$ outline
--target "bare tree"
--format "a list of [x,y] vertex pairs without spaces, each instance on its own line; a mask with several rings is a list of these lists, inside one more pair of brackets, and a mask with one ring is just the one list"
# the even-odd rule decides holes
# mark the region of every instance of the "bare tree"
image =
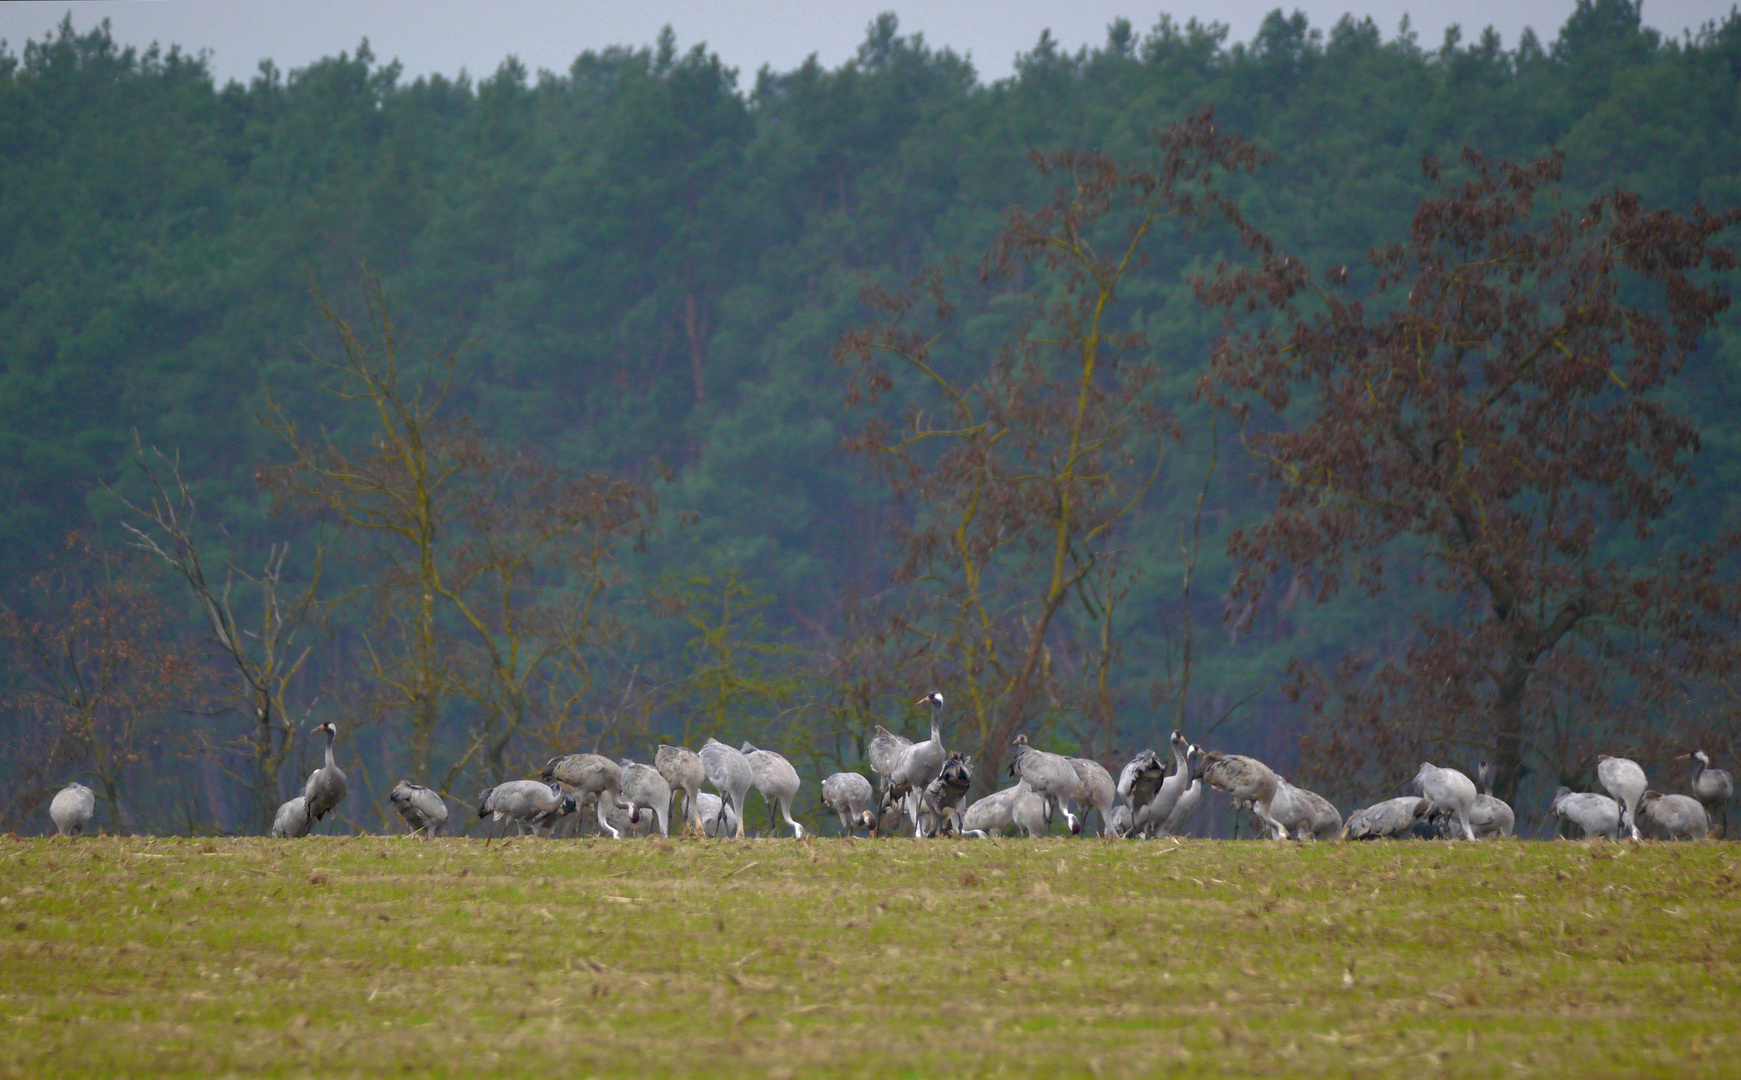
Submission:
[[[1231,548],[1249,567],[1240,587],[1249,597],[1281,566],[1306,576],[1322,601],[1353,582],[1376,594],[1406,581],[1420,586],[1416,635],[1393,656],[1353,655],[1333,674],[1297,665],[1294,692],[1307,695],[1320,718],[1305,746],[1316,774],[1346,786],[1356,777],[1383,786],[1409,774],[1424,755],[1480,756],[1496,764],[1496,792],[1513,800],[1526,767],[1566,774],[1585,767],[1592,749],[1644,749],[1683,716],[1708,709],[1735,668],[1734,536],[1698,546],[1657,534],[1676,498],[1692,484],[1700,432],[1670,405],[1669,390],[1729,299],[1720,277],[1736,268],[1736,254],[1717,240],[1741,212],[1672,214],[1617,190],[1573,206],[1559,194],[1560,155],[1518,165],[1465,152],[1462,176],[1420,204],[1406,240],[1374,249],[1366,272],[1335,266],[1320,274],[1260,241],[1258,265],[1203,282],[1206,300],[1258,318],[1224,340],[1215,375],[1236,396],[1249,448],[1264,461],[1280,495],[1268,519],[1235,535]],[[1439,163],[1426,160],[1428,179],[1440,180]],[[1283,424],[1248,412],[1265,406]]]
[[[268,832],[280,797],[279,774],[294,749],[297,731],[287,701],[288,690],[311,652],[296,641],[312,615],[321,574],[321,553],[318,547],[308,583],[299,591],[287,590],[284,571],[289,544],[272,545],[257,575],[227,565],[220,584],[208,578],[200,545],[195,536],[197,505],[176,461],[153,448],[148,453],[135,435],[134,461],[150,487],[150,499],[142,505],[111,491],[139,522],[122,522],[137,548],[161,560],[185,581],[205,618],[209,642],[217,648],[220,662],[230,670],[250,724],[242,740],[252,768],[247,781],[255,806],[256,825],[261,833]],[[239,620],[231,599],[238,581],[246,586],[251,617]]]
[[1098,152],[1033,155],[1039,172],[1060,182],[1053,200],[1035,211],[1012,211],[981,265],[978,282],[989,298],[977,324],[1006,320],[1005,346],[988,358],[956,339],[959,291],[944,270],[929,272],[903,294],[867,289],[867,299],[883,321],[844,336],[836,356],[856,368],[848,402],[875,405],[894,395],[908,404],[898,421],[879,411],[847,445],[874,461],[894,494],[911,506],[912,518],[899,527],[902,560],[895,576],[898,600],[881,615],[875,656],[906,682],[955,690],[968,727],[958,736],[996,775],[1015,731],[1065,715],[1088,717],[1094,727],[1076,732],[1085,749],[1109,740],[1112,709],[1108,677],[1117,655],[1113,610],[1127,585],[1119,556],[1120,526],[1150,492],[1183,428],[1160,404],[1163,385],[1173,369],[1118,310],[1122,291],[1147,266],[1152,239],[1166,225],[1188,234],[1211,219],[1244,226],[1217,186],[1228,173],[1254,168],[1260,155],[1203,113],[1155,133],[1158,161],[1153,168],[1127,167]]
[[70,536],[56,565],[31,578],[26,611],[0,607],[0,643],[18,680],[5,695],[5,704],[28,729],[17,731],[12,744],[26,767],[13,801],[26,812],[70,773],[94,778],[111,829],[129,828],[134,817],[122,803],[128,771],[151,751],[177,741],[168,720],[175,711],[195,705],[206,674],[174,631],[171,615],[144,578],[143,568],[74,534]]

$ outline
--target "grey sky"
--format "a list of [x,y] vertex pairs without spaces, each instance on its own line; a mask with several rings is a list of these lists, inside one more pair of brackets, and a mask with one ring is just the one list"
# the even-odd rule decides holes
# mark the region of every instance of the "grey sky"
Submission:
[[[649,45],[664,24],[672,25],[683,48],[703,40],[749,83],[762,64],[789,71],[814,52],[827,67],[849,59],[877,12],[894,10],[905,33],[922,32],[929,42],[971,55],[982,80],[1008,76],[1015,54],[1030,49],[1046,28],[1067,48],[1103,42],[1107,25],[1121,14],[1144,31],[1165,11],[1181,22],[1190,17],[1229,24],[1234,40],[1249,40],[1268,9],[1304,10],[1314,26],[1327,29],[1346,11],[1372,16],[1389,39],[1406,11],[1424,46],[1437,46],[1447,25],[1460,23],[1468,40],[1489,24],[1497,28],[1509,48],[1527,25],[1549,41],[1575,5],[1571,0],[1457,0],[1429,4],[1411,0],[1228,0],[1219,4],[1199,0],[1076,0],[1066,3],[1031,0],[938,0],[925,4],[885,0],[744,0],[734,3],[669,0],[607,3],[590,0],[521,0],[472,4],[451,0],[96,0],[0,3],[0,35],[15,53],[26,39],[43,37],[69,10],[81,30],[107,17],[119,42],[143,46],[155,41],[208,51],[218,79],[246,79],[266,57],[288,70],[353,47],[366,36],[378,58],[401,60],[409,77],[430,73],[488,75],[510,53],[531,68],[564,71],[579,52],[620,44]],[[1646,23],[1676,37],[1730,11],[1731,0],[1648,0],[1643,11]]]

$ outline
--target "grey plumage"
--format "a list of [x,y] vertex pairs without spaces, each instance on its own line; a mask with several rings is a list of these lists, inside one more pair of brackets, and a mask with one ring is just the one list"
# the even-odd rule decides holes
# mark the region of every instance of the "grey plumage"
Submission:
[[307,801],[305,795],[298,795],[283,803],[276,812],[270,834],[274,838],[299,838],[307,836],[310,828],[310,818],[307,811]]
[[972,759],[958,752],[952,752],[942,766],[937,777],[928,784],[923,795],[925,811],[934,823],[935,832],[941,835],[949,824],[957,834],[961,831],[961,805],[972,783]]
[[1429,815],[1432,806],[1420,796],[1404,796],[1384,801],[1356,811],[1348,816],[1342,830],[1344,840],[1396,839],[1412,834],[1415,826]]
[[389,795],[390,801],[401,815],[413,833],[421,831],[426,837],[435,836],[447,824],[448,810],[445,802],[438,793],[427,787],[400,780]]
[[1032,747],[1025,734],[1018,734],[1013,741],[1014,750],[1009,770],[1011,775],[1023,780],[1036,795],[1052,801],[1063,816],[1071,833],[1080,834],[1082,825],[1066,803],[1082,800],[1084,795],[1082,780],[1068,758]]
[[1285,792],[1290,809],[1290,821],[1283,822],[1296,840],[1329,839],[1339,836],[1343,822],[1340,814],[1331,803],[1318,794],[1280,779],[1281,788]]
[[1601,835],[1611,840],[1617,839],[1621,827],[1623,808],[1616,800],[1606,795],[1591,793],[1575,793],[1563,786],[1557,789],[1549,812],[1579,826],[1585,838]]
[[854,772],[837,772],[821,781],[822,804],[837,815],[844,835],[850,836],[854,828],[863,828],[874,837],[877,824],[877,817],[869,808],[875,794],[870,781],[861,774]]
[[901,750],[888,775],[882,797],[882,807],[887,808],[897,800],[902,800],[913,828],[915,837],[922,835],[920,820],[923,790],[939,774],[946,756],[941,735],[940,715],[944,702],[943,694],[934,691],[918,702],[931,708],[930,736],[927,740],[912,744]]
[[960,827],[961,834],[983,838],[999,834],[1012,827],[1031,838],[1044,835],[1049,824],[1049,802],[1031,790],[1026,781],[1019,781],[1016,785],[990,794],[968,806],[962,816]]
[[1492,767],[1484,761],[1478,765],[1477,780],[1480,791],[1471,807],[1469,819],[1476,836],[1480,838],[1498,836],[1508,837],[1513,835],[1515,824],[1515,815],[1510,805],[1492,795]]
[[[1203,786],[1201,778],[1190,777],[1191,769],[1190,763],[1202,754],[1201,747],[1189,743],[1185,748],[1183,757],[1175,768],[1175,772],[1190,778],[1173,801],[1172,808],[1158,826],[1151,829],[1157,836],[1177,836],[1186,829],[1202,797]],[[1178,742],[1183,742],[1183,736],[1176,733]],[[1175,742],[1175,753],[1179,752]]]
[[312,772],[307,781],[303,792],[311,822],[321,822],[348,794],[348,779],[344,771],[335,763],[333,748],[336,737],[336,724],[325,722],[316,727],[315,731],[325,734],[326,741],[324,763],[322,767]]
[[539,780],[512,780],[481,791],[479,797],[478,818],[491,817],[497,822],[510,821],[519,832],[550,831],[558,818],[575,812],[577,805],[576,798],[556,783]]
[[1699,801],[1706,813],[1708,819],[1714,821],[1721,815],[1722,835],[1727,836],[1727,810],[1734,793],[1733,779],[1729,771],[1709,768],[1709,756],[1702,750],[1695,750],[1681,760],[1692,760],[1696,765],[1691,784],[1693,797]]
[[1100,813],[1101,831],[1103,835],[1108,832],[1116,788],[1109,772],[1098,761],[1072,756],[1069,760],[1081,783],[1082,798],[1085,805],[1082,815],[1085,828],[1089,806]]
[[791,817],[791,806],[800,788],[800,781],[796,770],[784,756],[774,751],[761,750],[746,741],[739,749],[751,766],[754,784],[768,806],[770,835],[778,830],[774,812],[777,805],[779,814],[792,829],[795,839],[803,839],[804,827]]
[[77,782],[70,782],[56,794],[49,805],[49,815],[60,836],[80,836],[95,813],[95,793],[87,786]]
[[673,792],[681,790],[684,795],[684,810],[686,826],[693,832],[701,833],[702,820],[697,801],[701,786],[706,780],[705,769],[698,755],[685,747],[661,744],[657,747],[654,764]]
[[[627,812],[629,824],[639,831],[640,818],[648,816],[642,812],[649,810],[660,835],[668,836],[669,812],[673,794],[670,784],[656,768],[624,758],[619,761],[621,772],[621,797],[632,806]],[[613,824],[622,832],[622,826],[613,819]]]
[[1703,806],[1693,797],[1676,794],[1662,794],[1648,789],[1640,799],[1639,813],[1643,821],[1664,839],[1675,840],[1693,840],[1705,837],[1710,829],[1709,818]]
[[709,737],[699,754],[709,783],[730,806],[735,820],[733,827],[734,835],[741,840],[744,836],[745,799],[754,782],[754,772],[747,758],[740,751]]
[[1122,769],[1115,790],[1121,802],[1122,813],[1115,814],[1115,822],[1109,825],[1109,831],[1116,835],[1128,835],[1138,831],[1137,812],[1143,812],[1146,825],[1146,809],[1166,778],[1166,767],[1153,750],[1145,748],[1133,756]]
[[887,790],[888,783],[903,752],[912,745],[912,740],[887,730],[880,725],[873,725],[874,734],[866,749],[866,756],[872,770],[877,774],[879,781],[878,798]]
[[1620,826],[1635,841],[1642,839],[1635,819],[1637,806],[1649,784],[1642,768],[1633,760],[1602,754],[1597,759],[1597,777],[1603,788],[1615,799],[1622,811]]
[[705,792],[698,794],[698,811],[702,820],[702,834],[710,838],[719,838],[729,835],[741,835],[739,819],[729,804],[717,795]]
[[1462,837],[1467,840],[1475,840],[1475,834],[1469,818],[1477,794],[1474,782],[1458,770],[1434,766],[1429,762],[1423,762],[1413,781],[1418,791],[1436,807],[1445,810],[1456,818]]
[[568,792],[574,795],[577,807],[590,799],[596,800],[596,819],[600,828],[614,839],[620,838],[620,832],[608,821],[606,807],[626,807],[621,798],[622,770],[618,763],[601,755],[582,753],[550,759],[540,774],[542,781],[559,783]]
[[1204,752],[1193,771],[1193,778],[1199,778],[1237,800],[1250,800],[1255,817],[1274,840],[1285,840],[1287,834],[1270,812],[1279,788],[1279,777],[1259,760],[1247,756],[1226,754],[1216,751]]

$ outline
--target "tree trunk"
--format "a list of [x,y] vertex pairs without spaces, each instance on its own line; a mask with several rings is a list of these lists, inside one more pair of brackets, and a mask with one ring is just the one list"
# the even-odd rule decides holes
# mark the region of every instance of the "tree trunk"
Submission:
[[1499,679],[1493,710],[1495,745],[1493,792],[1497,797],[1514,806],[1522,778],[1524,738],[1523,701],[1529,678],[1529,664],[1522,656],[1513,653]]

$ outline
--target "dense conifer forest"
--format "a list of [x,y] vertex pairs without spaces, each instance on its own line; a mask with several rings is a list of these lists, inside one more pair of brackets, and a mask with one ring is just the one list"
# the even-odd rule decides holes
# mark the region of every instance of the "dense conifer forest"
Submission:
[[[489,76],[407,80],[367,48],[223,87],[183,51],[121,49],[101,26],[74,26],[0,54],[0,594],[5,606],[5,822],[39,829],[43,797],[71,775],[97,776],[115,829],[251,831],[315,760],[314,724],[333,719],[354,769],[350,825],[384,828],[386,788],[407,775],[458,797],[576,748],[649,759],[655,742],[715,735],[784,749],[807,779],[859,763],[872,724],[918,731],[920,693],[945,690],[952,746],[978,752],[988,788],[1013,728],[1111,765],[1182,726],[1194,740],[1255,754],[1341,793],[1392,791],[1408,777],[1326,735],[1360,694],[1323,688],[1348,656],[1407,661],[1427,616],[1455,621],[1459,600],[1432,585],[1432,544],[1405,531],[1384,538],[1383,590],[1344,586],[1229,540],[1271,516],[1283,487],[1262,439],[1293,424],[1215,379],[1229,336],[1274,331],[1292,316],[1265,303],[1217,303],[1212,281],[1273,254],[1377,283],[1372,250],[1409,241],[1418,207],[1494,162],[1564,155],[1530,213],[1540,218],[1622,191],[1689,220],[1741,208],[1741,16],[1675,41],[1644,28],[1629,0],[1582,0],[1565,26],[1511,43],[1470,27],[1433,42],[1351,15],[1328,27],[1277,10],[1249,42],[1197,22],[1115,23],[1102,47],[1069,54],[1043,36],[1007,80],[986,84],[962,57],[881,17],[845,65],[740,73],[678,36],[577,57],[566,72],[529,72],[510,56]],[[1033,488],[1011,473],[1007,528],[976,565],[949,540],[974,474],[941,457],[891,458],[904,430],[931,435],[953,423],[949,395],[1031,364],[1032,389],[980,398],[1044,472],[1072,375],[1030,358],[1041,327],[1091,287],[1037,253],[1079,207],[1043,214],[1103,161],[1164,176],[1169,153],[1199,153],[1212,131],[1226,157],[1178,182],[1199,196],[1188,213],[1160,217],[1096,314],[1125,411],[1104,423],[1105,486]],[[1561,669],[1529,698],[1534,727],[1511,784],[1535,803],[1615,742],[1662,763],[1696,737],[1726,762],[1741,745],[1719,650],[1732,608],[1713,600],[1699,634],[1701,684],[1668,686],[1591,636],[1585,660],[1625,669],[1607,684]],[[1683,367],[1650,393],[1697,434],[1667,453],[1686,470],[1646,528],[1606,518],[1588,540],[1603,564],[1659,567],[1712,549],[1711,581],[1733,582],[1725,531],[1741,526],[1741,315],[1729,307],[1699,327]],[[1396,742],[1466,767],[1506,748],[1473,719]],[[1106,517],[1050,549],[1059,501],[1081,495]],[[1654,313],[1676,300],[1633,263],[1617,300]],[[900,364],[906,331],[928,342],[938,381]],[[1129,238],[1119,194],[1083,235]],[[1480,713],[1496,691],[1472,677],[1450,708]],[[1713,261],[1690,280],[1726,293],[1734,274]]]

